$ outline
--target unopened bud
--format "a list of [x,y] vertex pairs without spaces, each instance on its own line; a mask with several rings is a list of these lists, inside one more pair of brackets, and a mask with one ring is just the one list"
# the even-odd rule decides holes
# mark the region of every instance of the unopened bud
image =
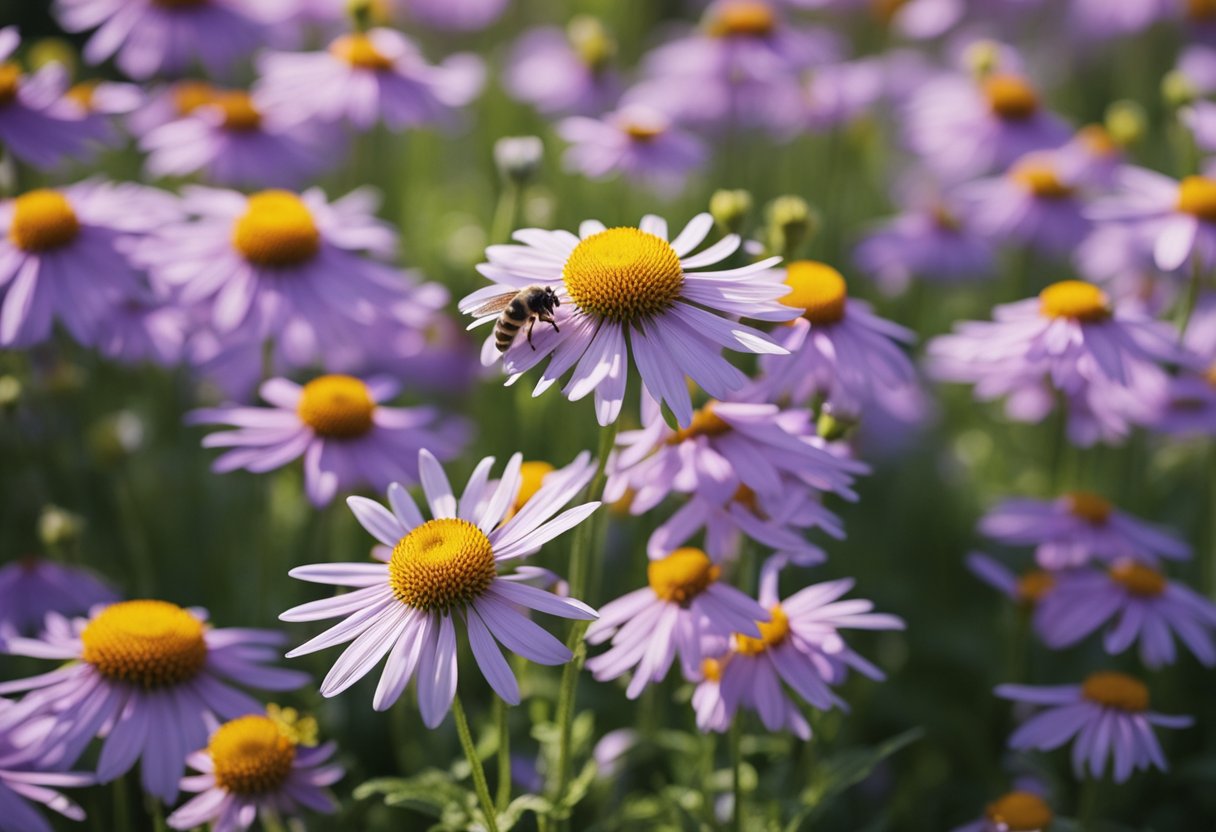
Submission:
[[10,375],[0,376],[0,409],[6,409],[14,407],[20,400],[22,393],[22,386],[17,377]]
[[711,197],[709,204],[709,211],[719,228],[726,233],[740,233],[753,207],[753,198],[748,190],[740,189],[729,190],[723,189],[715,192]]
[[68,71],[69,75],[74,75],[78,65],[77,52],[71,43],[65,39],[52,37],[37,40],[29,48],[27,59],[30,70],[36,70],[49,64],[60,64]]
[[145,429],[142,419],[136,414],[130,411],[122,411],[106,417],[95,424],[90,431],[89,437],[93,452],[104,461],[118,461],[136,451],[143,443]]
[[1192,103],[1197,98],[1197,91],[1190,79],[1177,69],[1170,72],[1163,78],[1161,88],[1163,98],[1171,107],[1178,108]]
[[600,19],[589,15],[580,15],[571,19],[567,27],[567,36],[573,48],[585,65],[594,70],[600,70],[612,61],[616,53],[617,44],[605,27]]
[[347,14],[351,21],[353,29],[358,32],[365,31],[373,26],[377,17],[377,5],[376,0],[347,0],[346,6]]
[[817,421],[817,435],[824,440],[831,442],[846,438],[857,425],[857,420],[848,417],[836,415],[826,408],[820,411]]
[[59,549],[70,545],[79,539],[83,526],[83,520],[77,515],[56,506],[48,505],[43,509],[38,521],[38,531],[41,542],[49,550]]
[[1141,140],[1146,133],[1148,121],[1145,111],[1139,103],[1129,100],[1121,100],[1112,103],[1107,109],[1104,122],[1107,132],[1116,145],[1123,147],[1135,144]]
[[801,197],[790,195],[775,198],[768,206],[768,246],[770,251],[787,258],[793,255],[801,246],[818,232],[821,225],[820,214]]
[[535,136],[503,137],[495,142],[493,152],[495,162],[501,176],[506,180],[518,185],[526,185],[534,179],[539,169],[543,156],[544,148],[541,139]]
[[1000,67],[1000,47],[998,43],[986,39],[973,42],[966,49],[963,60],[966,67],[976,78],[984,78],[996,72]]

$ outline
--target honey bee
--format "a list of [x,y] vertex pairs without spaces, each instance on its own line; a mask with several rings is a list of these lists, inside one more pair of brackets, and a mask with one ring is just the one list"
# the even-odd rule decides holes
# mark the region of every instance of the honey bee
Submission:
[[501,312],[494,326],[495,346],[499,352],[506,352],[522,328],[527,325],[526,335],[529,345],[536,349],[532,341],[532,331],[537,320],[550,324],[555,331],[561,332],[553,318],[553,310],[561,304],[552,287],[531,285],[514,294],[506,294],[498,296],[477,307],[467,310],[468,314],[480,317]]

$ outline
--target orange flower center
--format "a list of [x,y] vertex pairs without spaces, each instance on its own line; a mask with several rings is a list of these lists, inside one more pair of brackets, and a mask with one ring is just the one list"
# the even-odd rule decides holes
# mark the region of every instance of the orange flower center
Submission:
[[769,4],[760,0],[732,0],[721,4],[713,10],[707,24],[708,33],[715,37],[751,37],[760,38],[769,36],[776,29],[777,17]]
[[1066,318],[1082,322],[1095,323],[1107,320],[1111,314],[1111,308],[1106,294],[1097,286],[1078,280],[1067,280],[1052,284],[1040,292],[1040,309],[1042,316],[1050,318]]
[[587,313],[613,322],[630,323],[645,320],[665,312],[680,298],[684,277],[679,258],[668,242],[657,236],[633,227],[618,227],[605,230],[581,240],[563,265],[563,280],[567,291],[578,308]]
[[189,115],[202,106],[215,100],[218,91],[211,85],[201,81],[181,81],[174,85],[171,92],[174,107],[178,115],[183,116]]
[[714,413],[714,402],[709,402],[703,407],[695,411],[688,427],[679,429],[666,440],[667,445],[676,445],[700,436],[711,437],[721,435],[731,430],[730,425]]
[[1015,791],[1006,794],[986,806],[985,816],[993,823],[1002,825],[1011,832],[1033,832],[1046,829],[1053,821],[1053,813],[1042,798],[1034,793]]
[[475,525],[465,520],[454,518],[431,519],[414,528],[395,545],[389,565],[389,583],[399,601],[412,607],[429,611],[444,611],[467,605],[489,588],[497,574],[492,546],[487,536]]
[[16,100],[23,74],[19,65],[13,61],[0,64],[0,107]]
[[725,662],[718,659],[703,659],[701,666],[702,675],[705,680],[715,682],[720,681]]
[[1054,170],[1048,164],[1032,162],[1022,162],[1015,166],[1010,174],[1011,178],[1037,198],[1049,200],[1059,200],[1071,197],[1075,191],[1072,187],[1061,182]]
[[373,415],[376,405],[366,384],[358,378],[345,375],[334,374],[317,377],[305,385],[297,408],[297,415],[319,436],[331,438],[354,438],[365,434],[373,427]]
[[257,265],[270,267],[298,265],[311,259],[317,254],[321,242],[320,233],[309,209],[297,195],[284,190],[269,190],[251,195],[248,199],[246,212],[235,222],[233,244],[248,261]]
[[1099,671],[1088,676],[1082,686],[1082,694],[1084,698],[1108,708],[1137,713],[1147,711],[1149,704],[1149,693],[1147,688],[1141,681],[1122,673],[1110,671]]
[[1050,573],[1042,570],[1033,570],[1021,575],[1018,579],[1015,591],[1018,600],[1031,605],[1037,604],[1055,585],[1055,579]]
[[145,688],[162,688],[187,682],[197,675],[205,663],[208,651],[204,638],[204,624],[185,609],[171,603],[155,600],[136,600],[111,604],[89,621],[81,635],[83,647],[82,659],[107,678],[139,685]]
[[74,85],[65,93],[66,97],[74,102],[87,112],[91,112],[93,108],[94,95],[97,87],[100,82],[96,80],[85,80]]
[[761,635],[759,639],[740,634],[735,634],[736,651],[745,655],[755,655],[780,645],[785,641],[790,632],[789,619],[779,604],[774,606],[770,610],[771,618],[770,622],[756,622]]
[[815,325],[826,326],[842,321],[846,313],[847,287],[844,279],[838,271],[824,263],[802,260],[788,264],[785,283],[790,291],[780,299],[784,305],[804,309],[802,317]]
[[1039,110],[1039,99],[1037,94],[1027,81],[1017,75],[997,74],[984,79],[983,90],[992,112],[1002,119],[1009,121],[1021,121],[1029,119]]
[[393,61],[378,50],[370,37],[364,33],[354,33],[341,36],[331,43],[329,49],[332,55],[344,61],[353,67],[375,71],[380,71],[392,69]]
[[1108,521],[1113,510],[1112,504],[1100,495],[1087,491],[1074,491],[1065,495],[1065,499],[1068,509],[1073,515],[1086,521],[1095,526],[1105,525]]
[[662,559],[649,561],[647,569],[648,582],[656,596],[665,601],[685,605],[703,592],[720,577],[720,570],[703,551],[695,548],[680,548]]
[[241,795],[259,795],[277,791],[290,775],[296,756],[296,744],[271,717],[260,715],[246,715],[221,725],[211,737],[207,751],[212,761],[217,786],[229,792]]
[[1177,210],[1183,213],[1190,214],[1206,222],[1216,223],[1216,180],[1196,175],[1186,177],[1180,182],[1177,205]]
[[223,128],[230,131],[244,133],[257,131],[260,127],[262,122],[261,114],[255,107],[248,92],[241,91],[230,91],[217,94],[210,103],[219,109],[223,117]]
[[1167,587],[1167,581],[1161,573],[1150,567],[1131,561],[1126,561],[1116,565],[1110,569],[1109,574],[1112,580],[1126,588],[1132,594],[1143,597],[1156,597],[1161,595]]
[[13,213],[8,236],[13,244],[24,251],[37,252],[52,250],[62,247],[73,241],[80,231],[80,224],[74,209],[62,193],[49,189],[38,189],[19,196],[14,201]]
[[1216,0],[1185,0],[1187,18],[1197,22],[1205,22],[1216,19]]

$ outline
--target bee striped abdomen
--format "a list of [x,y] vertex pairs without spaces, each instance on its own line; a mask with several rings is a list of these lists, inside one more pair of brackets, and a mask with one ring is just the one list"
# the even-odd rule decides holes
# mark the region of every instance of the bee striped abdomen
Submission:
[[505,352],[510,346],[521,326],[527,321],[529,314],[523,302],[517,296],[508,305],[498,320],[495,329],[495,337],[496,347],[499,352]]

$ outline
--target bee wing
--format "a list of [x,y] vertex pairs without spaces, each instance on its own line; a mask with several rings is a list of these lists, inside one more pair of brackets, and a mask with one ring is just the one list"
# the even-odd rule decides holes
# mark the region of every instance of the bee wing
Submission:
[[479,318],[485,316],[496,315],[502,312],[510,303],[518,292],[512,291],[497,295],[468,307],[461,305],[461,312]]

